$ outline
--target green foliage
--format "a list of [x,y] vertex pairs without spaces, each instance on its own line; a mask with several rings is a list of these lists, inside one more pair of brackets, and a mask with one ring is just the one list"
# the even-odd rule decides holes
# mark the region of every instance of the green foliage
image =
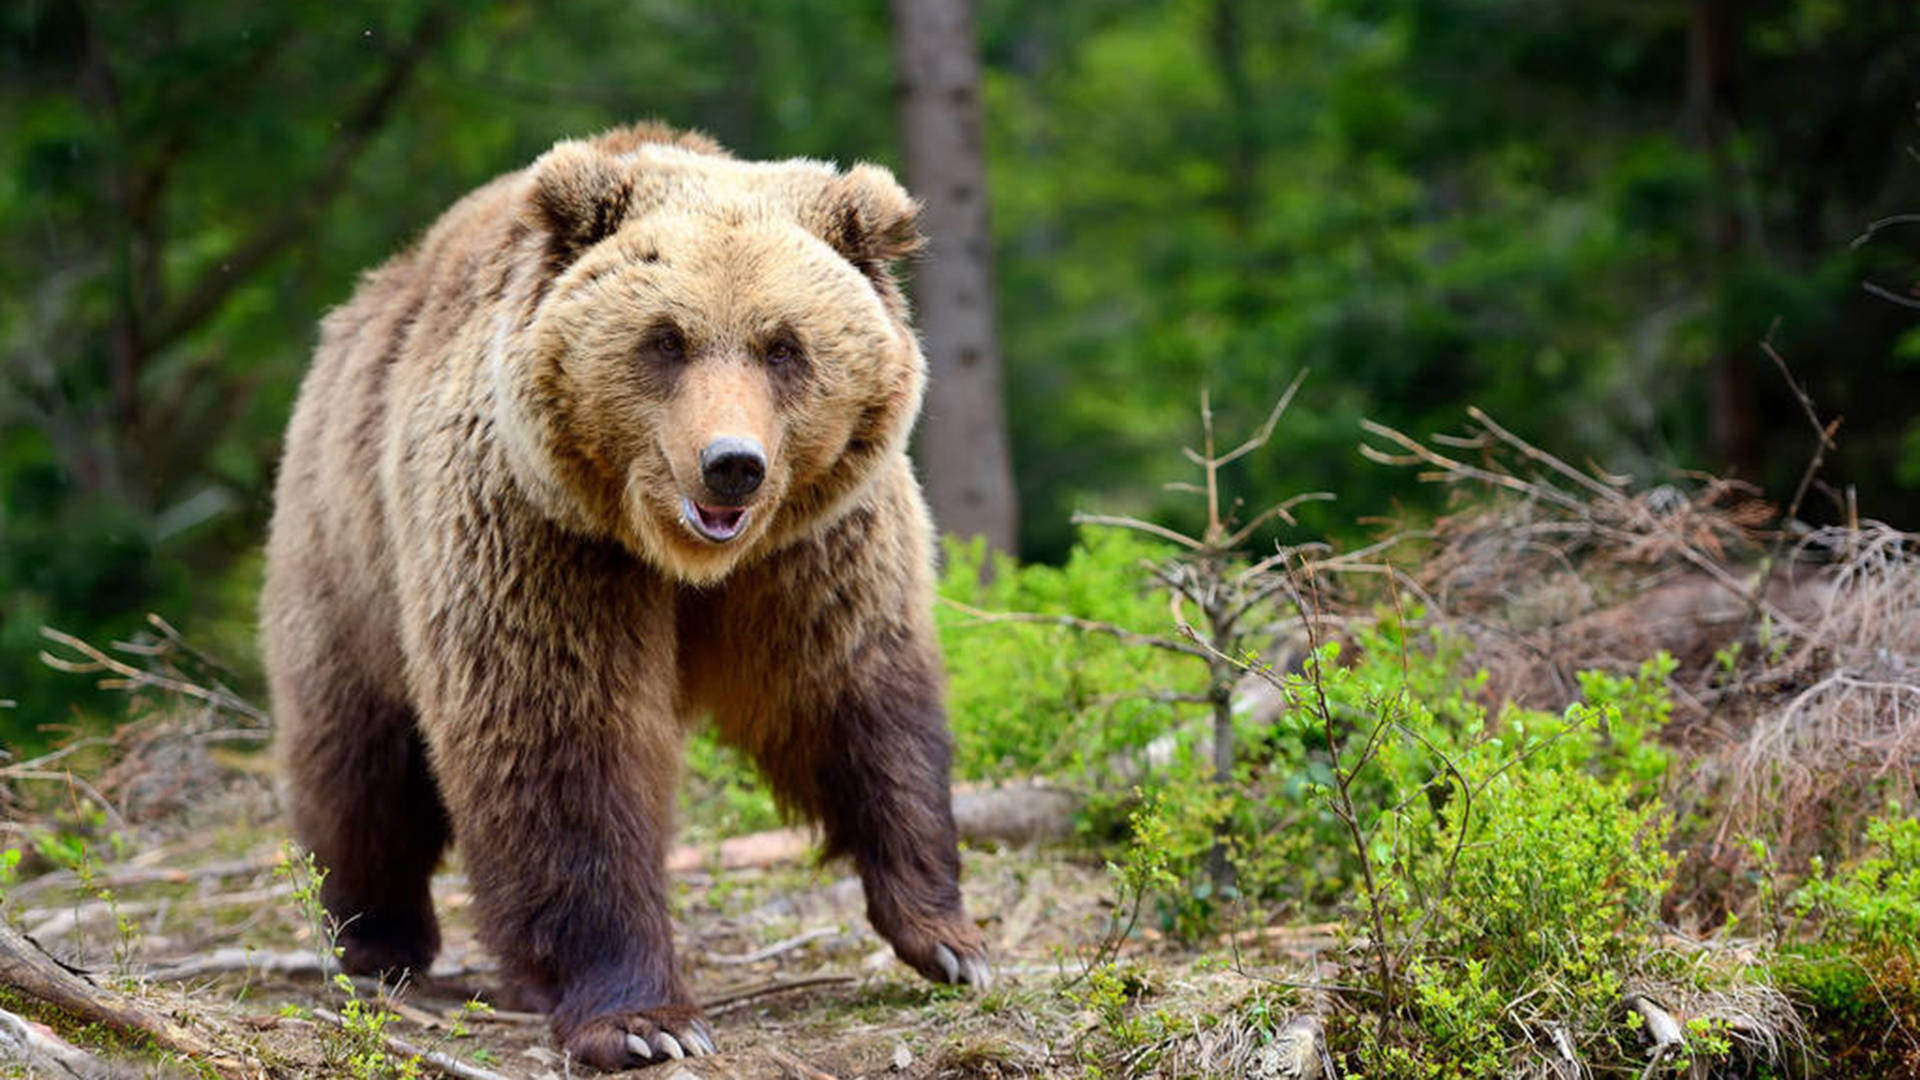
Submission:
[[[1150,904],[1167,932],[1192,939],[1216,929],[1224,897],[1210,895],[1206,859],[1225,820],[1241,898],[1314,910],[1348,899],[1367,949],[1392,949],[1390,1001],[1417,1039],[1348,1034],[1349,1062],[1374,1076],[1493,1077],[1506,1075],[1516,1048],[1528,1045],[1527,1016],[1551,1017],[1584,1041],[1607,1041],[1626,974],[1659,970],[1649,937],[1674,864],[1665,848],[1669,819],[1655,796],[1668,759],[1654,738],[1672,713],[1665,683],[1675,664],[1663,653],[1629,676],[1583,674],[1585,698],[1560,716],[1511,708],[1492,718],[1477,701],[1485,675],[1464,673],[1458,643],[1382,614],[1371,626],[1355,625],[1351,649],[1327,642],[1294,674],[1279,676],[1287,705],[1269,726],[1249,721],[1242,743],[1252,748],[1228,790],[1210,784],[1205,770],[1174,768],[1153,776],[1128,817],[1130,839],[1110,865],[1119,896],[1113,933],[1090,970],[1101,971],[1116,937],[1129,932]],[[1143,1040],[1142,1017],[1111,1002],[1114,1036]]]
[[682,786],[681,813],[696,839],[731,836],[776,827],[782,820],[779,808],[751,762],[735,750],[722,744],[711,728],[703,728],[688,738],[686,752],[686,781]]
[[[1674,662],[1663,653],[1630,678],[1588,673],[1581,679],[1588,699],[1559,716],[1513,707],[1492,718],[1477,701],[1485,674],[1463,672],[1460,644],[1430,630],[1409,637],[1396,619],[1384,616],[1371,626],[1355,626],[1352,650],[1327,642],[1302,674],[1283,676],[1287,705],[1270,727],[1246,719],[1240,745],[1253,748],[1240,764],[1234,788],[1222,794],[1204,783],[1205,771],[1195,763],[1177,764],[1157,777],[1145,818],[1162,875],[1181,883],[1157,897],[1163,928],[1189,937],[1207,929],[1221,899],[1210,895],[1204,864],[1216,822],[1225,818],[1240,894],[1254,902],[1317,909],[1362,888],[1360,858],[1333,799],[1334,761],[1353,773],[1348,784],[1373,861],[1403,873],[1383,887],[1407,905],[1429,884],[1404,875],[1432,876],[1434,856],[1456,840],[1460,815],[1482,816],[1480,787],[1497,777],[1582,774],[1612,784],[1642,803],[1657,789],[1668,758],[1654,738],[1671,713],[1664,686]],[[1322,699],[1332,719],[1333,755],[1319,710]]]
[[[350,1077],[354,1080],[415,1080],[422,1075],[422,1063],[418,1057],[402,1057],[387,1049],[385,1029],[397,1016],[393,1012],[353,995],[340,1008],[338,1026],[324,1030],[335,1033],[320,1040],[327,1064],[333,1074]],[[353,984],[342,975],[335,980],[350,992]]]
[[[1670,882],[1674,862],[1665,849],[1669,818],[1654,796],[1666,756],[1651,740],[1671,711],[1663,687],[1673,665],[1664,655],[1647,662],[1632,679],[1588,673],[1581,679],[1587,698],[1560,717],[1511,708],[1492,721],[1459,688],[1472,686],[1398,641],[1390,622],[1370,646],[1401,645],[1405,676],[1364,655],[1348,668],[1318,667],[1330,703],[1359,703],[1374,710],[1339,757],[1363,827],[1373,891],[1355,880],[1356,931],[1367,935],[1369,951],[1392,953],[1389,995],[1418,1036],[1379,1038],[1372,1030],[1353,1032],[1353,1062],[1371,1076],[1494,1077],[1508,1075],[1514,1052],[1530,1044],[1527,1017],[1551,1019],[1584,1045],[1586,1060],[1604,1059],[1620,1052],[1609,1032],[1625,976],[1654,965],[1650,939],[1658,905]],[[1444,640],[1426,654],[1445,656]]]
[[970,611],[1036,613],[1097,621],[1143,633],[1163,633],[1168,621],[1165,599],[1144,586],[1143,563],[1166,553],[1165,546],[1116,529],[1082,531],[1064,565],[1020,564],[1003,556],[992,560],[990,580],[982,582],[986,561],[983,545],[949,542],[941,582],[936,617],[949,674],[948,716],[956,743],[956,774],[966,779],[1105,770],[1109,755],[1142,747],[1156,735],[1178,726],[1179,708],[1150,698],[1157,691],[1194,688],[1206,674],[1188,658],[1119,642],[1110,636],[1055,625],[987,620]]
[[[1446,841],[1460,845],[1449,876],[1442,852],[1429,850],[1419,871],[1393,863],[1380,901],[1390,908],[1389,925],[1427,928],[1405,970],[1406,1015],[1419,1031],[1417,1056],[1429,1066],[1424,1075],[1491,1078],[1507,1075],[1511,1053],[1531,1039],[1519,1020],[1536,1015],[1564,1025],[1581,1041],[1608,1040],[1609,1018],[1619,1007],[1624,973],[1646,969],[1657,906],[1667,887],[1673,861],[1663,848],[1668,823],[1658,805],[1636,801],[1628,780],[1604,781],[1580,770],[1528,768],[1523,763],[1485,781],[1471,818],[1451,829]],[[1381,1054],[1387,1047],[1365,1044],[1360,1057]]]
[[1876,853],[1830,874],[1817,856],[1811,876],[1792,900],[1799,912],[1822,918],[1826,940],[1868,956],[1896,951],[1920,961],[1920,820],[1899,815],[1896,805],[1893,816],[1874,818],[1867,823],[1866,840]]

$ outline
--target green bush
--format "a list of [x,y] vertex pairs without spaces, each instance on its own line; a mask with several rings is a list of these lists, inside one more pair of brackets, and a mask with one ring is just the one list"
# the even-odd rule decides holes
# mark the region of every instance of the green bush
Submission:
[[1869,954],[1899,951],[1911,958],[1920,957],[1920,820],[1903,817],[1871,818],[1865,837],[1876,853],[1846,868],[1829,873],[1821,859],[1814,859],[1813,874],[1793,899],[1796,910],[1822,918],[1825,941]]
[[962,780],[1105,770],[1109,755],[1138,747],[1179,725],[1179,707],[1152,698],[1157,691],[1193,690],[1204,684],[1205,668],[1187,657],[1117,641],[1113,636],[1048,624],[983,619],[973,611],[1060,614],[1155,635],[1169,631],[1165,599],[1144,586],[1143,562],[1166,555],[1166,546],[1117,530],[1083,530],[1063,566],[1022,565],[1001,555],[988,564],[982,543],[948,544],[936,616],[949,675],[948,715],[956,746],[955,772]]

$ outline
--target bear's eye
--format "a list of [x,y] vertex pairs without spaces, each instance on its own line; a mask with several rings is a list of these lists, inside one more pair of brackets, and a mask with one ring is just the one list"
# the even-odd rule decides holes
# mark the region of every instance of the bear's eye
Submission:
[[780,339],[772,343],[765,351],[765,359],[768,364],[774,366],[781,366],[800,359],[800,350],[798,345],[790,340]]
[[656,329],[650,336],[648,342],[649,348],[663,359],[675,361],[683,359],[687,350],[684,335],[676,328],[668,326]]

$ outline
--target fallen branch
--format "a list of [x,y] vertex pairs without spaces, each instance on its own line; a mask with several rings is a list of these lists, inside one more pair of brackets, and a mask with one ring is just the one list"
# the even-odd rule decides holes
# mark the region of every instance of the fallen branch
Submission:
[[21,1069],[26,1076],[64,1078],[75,1080],[115,1080],[133,1074],[60,1039],[45,1027],[10,1012],[0,1010],[0,1065],[6,1066],[10,1074],[13,1069]]
[[[261,873],[284,862],[284,855],[275,852],[229,860],[211,861],[192,868],[131,865],[104,869],[91,875],[86,883],[93,888],[117,889],[150,884],[182,884]],[[41,875],[10,890],[10,896],[15,902],[63,885],[78,886],[81,882],[80,876],[72,870],[60,870]]]
[[[1018,846],[1059,839],[1071,833],[1073,817],[1083,802],[1078,794],[1033,780],[991,787],[962,788],[953,793],[953,812],[959,837],[970,842]],[[728,838],[712,846],[679,845],[669,854],[667,865],[669,872],[683,873],[705,869],[736,870],[771,866],[803,861],[815,850],[815,833],[807,828],[789,827]]]
[[134,999],[95,984],[80,974],[64,967],[6,922],[0,919],[0,984],[76,1016],[83,1021],[99,1023],[122,1033],[149,1038],[161,1048],[178,1052],[228,1078],[265,1076],[265,1067],[215,1045],[202,1035],[155,1012]]
[[736,1009],[751,1001],[784,993],[821,986],[851,983],[859,980],[857,975],[846,973],[832,973],[782,980],[776,980],[717,995],[700,1001],[699,1006],[710,1014],[716,1015]]
[[782,955],[817,940],[837,935],[841,930],[837,927],[818,927],[744,954],[709,954],[704,958],[713,963],[724,965],[743,965],[757,963]]
[[62,936],[86,924],[100,920],[150,914],[167,909],[183,912],[194,912],[241,906],[250,906],[291,896],[295,889],[289,882],[245,891],[177,901],[171,900],[139,901],[100,900],[63,908],[31,909],[20,914],[21,921],[30,925],[29,935],[36,938],[48,938]]
[[[179,961],[147,973],[146,980],[157,983],[174,982],[230,974],[273,975],[291,978],[313,977],[317,978],[330,977],[338,971],[337,964],[325,962],[312,950],[269,951],[245,947],[223,947],[202,955]],[[426,977],[435,981],[450,980],[495,971],[491,965],[449,964],[442,962],[428,971]]]

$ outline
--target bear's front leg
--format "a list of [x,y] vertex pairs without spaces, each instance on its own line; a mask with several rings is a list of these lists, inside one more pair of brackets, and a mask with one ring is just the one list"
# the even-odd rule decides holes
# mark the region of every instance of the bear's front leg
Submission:
[[419,606],[408,633],[409,676],[421,701],[421,723],[472,886],[480,938],[499,959],[511,984],[550,1013],[555,1040],[574,1060],[612,1071],[714,1051],[714,1041],[675,966],[664,865],[673,814],[681,737],[674,715],[675,650],[670,595],[652,574],[617,552],[550,537],[513,539],[500,549],[537,553],[505,572],[479,566],[441,594],[459,601]]
[[946,726],[937,655],[930,641],[898,632],[880,635],[859,658],[861,678],[826,709],[825,719],[833,734],[813,764],[829,855],[850,855],[861,875],[871,923],[902,959],[932,981],[986,987],[991,975],[981,934],[964,910],[960,890],[960,864],[950,791],[951,741]]
[[[849,856],[862,877],[870,921],[903,960],[932,981],[985,986],[990,971],[981,934],[964,911],[959,884],[960,863],[950,797],[950,739],[945,726],[939,664],[928,619],[910,617],[860,626],[845,621],[829,603],[817,612],[795,613],[782,568],[765,587],[750,581],[722,600],[691,593],[682,600],[683,660],[696,702],[711,707],[723,737],[752,755],[781,800],[822,822],[828,856]],[[750,640],[769,621],[796,629],[792,644]]]

